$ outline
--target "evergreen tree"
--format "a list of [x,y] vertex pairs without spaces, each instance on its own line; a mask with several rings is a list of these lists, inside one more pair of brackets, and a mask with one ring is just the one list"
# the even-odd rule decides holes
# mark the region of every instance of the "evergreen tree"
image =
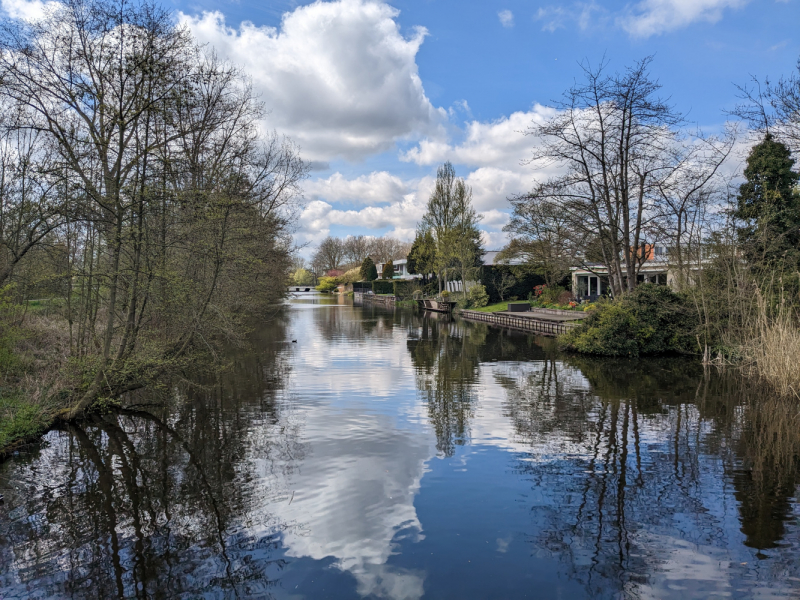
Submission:
[[436,248],[434,238],[429,228],[424,230],[418,231],[407,258],[407,269],[410,274],[418,274],[422,275],[424,280],[427,280],[428,275],[436,270],[435,259],[436,261]]
[[787,146],[773,139],[772,134],[767,134],[761,142],[753,147],[748,157],[744,174],[746,181],[740,186],[737,207],[733,216],[745,223],[738,230],[739,239],[748,262],[773,266],[781,262],[788,268],[796,268],[800,254],[800,195],[797,186],[800,175],[792,170],[795,163]]
[[384,264],[382,274],[382,279],[389,280],[393,279],[395,271],[393,261],[389,260]]
[[362,281],[372,281],[378,279],[377,269],[372,259],[368,255],[363,261],[360,270],[360,276]]

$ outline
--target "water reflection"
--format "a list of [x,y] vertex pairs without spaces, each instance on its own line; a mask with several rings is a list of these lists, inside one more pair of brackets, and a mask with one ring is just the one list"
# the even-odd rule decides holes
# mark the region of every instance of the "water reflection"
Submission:
[[230,352],[231,368],[214,378],[177,384],[158,394],[168,402],[151,406],[154,396],[131,398],[131,407],[50,432],[45,444],[0,465],[0,491],[7,499],[0,511],[0,597],[275,598],[481,598],[566,597],[618,598],[795,597],[800,593],[800,516],[796,494],[800,480],[800,418],[796,407],[689,360],[611,361],[560,355],[550,341],[437,315],[354,306],[345,300],[308,295],[296,299],[284,314],[258,328],[251,348]]

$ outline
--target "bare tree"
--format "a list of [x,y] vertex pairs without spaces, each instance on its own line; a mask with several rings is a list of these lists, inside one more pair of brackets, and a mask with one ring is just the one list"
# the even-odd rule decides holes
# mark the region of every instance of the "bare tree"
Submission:
[[343,240],[344,255],[344,259],[347,265],[360,265],[364,259],[370,254],[371,239],[363,235],[348,236]]
[[402,241],[395,238],[383,236],[384,237],[372,238],[368,247],[370,257],[377,263],[384,263],[390,260],[397,260],[406,258],[411,249],[411,243]]
[[770,133],[778,140],[784,143],[795,153],[800,152],[800,58],[797,63],[797,71],[789,76],[780,78],[776,84],[767,79],[762,83],[758,78],[753,77],[750,85],[739,86],[743,103],[734,109],[733,114],[746,120],[752,128],[762,133]]
[[345,257],[345,253],[344,244],[340,238],[327,236],[319,245],[312,259],[312,264],[317,272],[323,272],[340,268],[343,264]]
[[548,286],[555,285],[569,273],[569,268],[575,264],[578,241],[574,236],[570,218],[556,203],[547,198],[525,195],[509,198],[513,208],[511,219],[503,229],[513,235],[509,243],[498,256],[499,260],[518,258],[534,267],[544,278]]
[[656,95],[660,87],[647,72],[652,59],[647,57],[622,73],[606,74],[606,65],[584,67],[585,82],[571,87],[557,106],[558,114],[545,122],[531,127],[527,132],[541,140],[529,163],[556,165],[564,173],[537,185],[527,196],[531,202],[546,202],[555,204],[569,220],[571,229],[581,238],[598,237],[603,265],[608,271],[612,293],[617,294],[634,288],[644,256],[640,248],[652,239],[657,185],[668,179],[675,166],[669,150],[677,136],[674,128],[682,121],[680,115]]
[[681,290],[692,281],[691,272],[698,269],[702,258],[704,242],[713,229],[714,223],[724,216],[721,211],[713,212],[725,204],[729,183],[721,173],[720,168],[730,155],[736,139],[736,129],[730,129],[723,138],[698,136],[689,143],[677,143],[673,150],[674,167],[669,177],[657,182],[655,189],[659,217],[657,227],[661,238],[667,246],[669,259],[677,270],[676,287]]
[[[35,172],[39,182],[23,194],[23,204],[5,204],[7,216],[20,206],[39,206],[24,216],[29,240],[48,239],[66,259],[61,276],[67,283],[66,307],[71,349],[90,369],[87,388],[80,388],[65,415],[71,419],[102,395],[112,397],[140,386],[200,348],[207,352],[215,339],[235,336],[243,307],[255,308],[280,297],[271,282],[285,278],[290,266],[291,242],[287,226],[296,214],[297,186],[307,171],[292,143],[276,134],[262,135],[256,122],[264,115],[245,78],[235,69],[202,51],[184,28],[176,27],[173,17],[147,0],[131,3],[120,0],[69,0],[47,5],[41,18],[24,21],[5,20],[0,28],[0,101],[20,117],[6,122],[6,136],[18,136],[53,152],[52,167]],[[62,198],[53,211],[46,197]],[[6,244],[12,257],[23,253]]]

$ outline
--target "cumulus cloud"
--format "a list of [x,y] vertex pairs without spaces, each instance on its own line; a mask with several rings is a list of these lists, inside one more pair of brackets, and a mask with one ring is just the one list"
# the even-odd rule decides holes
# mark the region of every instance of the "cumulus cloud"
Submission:
[[454,144],[438,139],[424,139],[416,146],[402,155],[401,159],[421,165],[434,165],[448,160],[454,163],[473,167],[490,166],[517,171],[530,171],[530,169],[521,165],[522,161],[530,156],[533,140],[523,133],[534,124],[541,123],[556,114],[555,109],[536,104],[530,111],[518,111],[509,116],[487,123],[472,120],[468,125],[462,142]]
[[370,205],[400,202],[410,192],[408,184],[398,177],[385,171],[381,171],[359,176],[353,179],[347,179],[339,172],[335,173],[326,179],[317,179],[307,182],[304,186],[305,194],[312,199],[352,204],[366,204]]
[[402,35],[396,22],[397,10],[383,3],[364,0],[340,0],[333,2],[316,2],[284,14],[280,28],[261,27],[245,22],[237,29],[227,26],[223,14],[215,11],[193,16],[181,13],[179,17],[201,43],[208,43],[223,57],[244,68],[269,111],[268,124],[289,135],[302,146],[304,158],[314,160],[328,160],[338,157],[357,160],[392,148],[396,140],[418,135],[435,135],[447,117],[446,111],[434,107],[426,96],[418,73],[416,55],[428,31],[418,26],[408,38]]
[[40,0],[2,0],[0,4],[9,17],[16,19],[27,21],[35,21],[43,17],[48,8],[52,8],[57,3],[53,2],[43,2]]
[[511,10],[503,10],[498,13],[498,17],[503,27],[510,28],[514,26],[514,16]]
[[715,23],[721,19],[725,9],[735,9],[743,7],[750,0],[644,0],[631,8],[629,13],[619,19],[619,23],[631,36],[644,38],[675,30],[700,21]]

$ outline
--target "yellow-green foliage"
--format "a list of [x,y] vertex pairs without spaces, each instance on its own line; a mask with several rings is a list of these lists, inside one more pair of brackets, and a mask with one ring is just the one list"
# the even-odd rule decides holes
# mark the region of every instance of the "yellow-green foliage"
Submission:
[[470,307],[475,308],[480,308],[485,306],[488,304],[489,298],[486,288],[481,284],[475,284],[469,291],[468,295]]
[[334,279],[337,284],[351,284],[361,280],[360,268],[354,268],[349,270],[342,275],[335,278]]
[[318,284],[315,289],[321,292],[329,292],[333,291],[337,289],[338,285],[335,277],[321,277]]
[[292,278],[294,285],[310,285],[314,282],[314,277],[312,273],[306,269],[300,268],[294,272]]

